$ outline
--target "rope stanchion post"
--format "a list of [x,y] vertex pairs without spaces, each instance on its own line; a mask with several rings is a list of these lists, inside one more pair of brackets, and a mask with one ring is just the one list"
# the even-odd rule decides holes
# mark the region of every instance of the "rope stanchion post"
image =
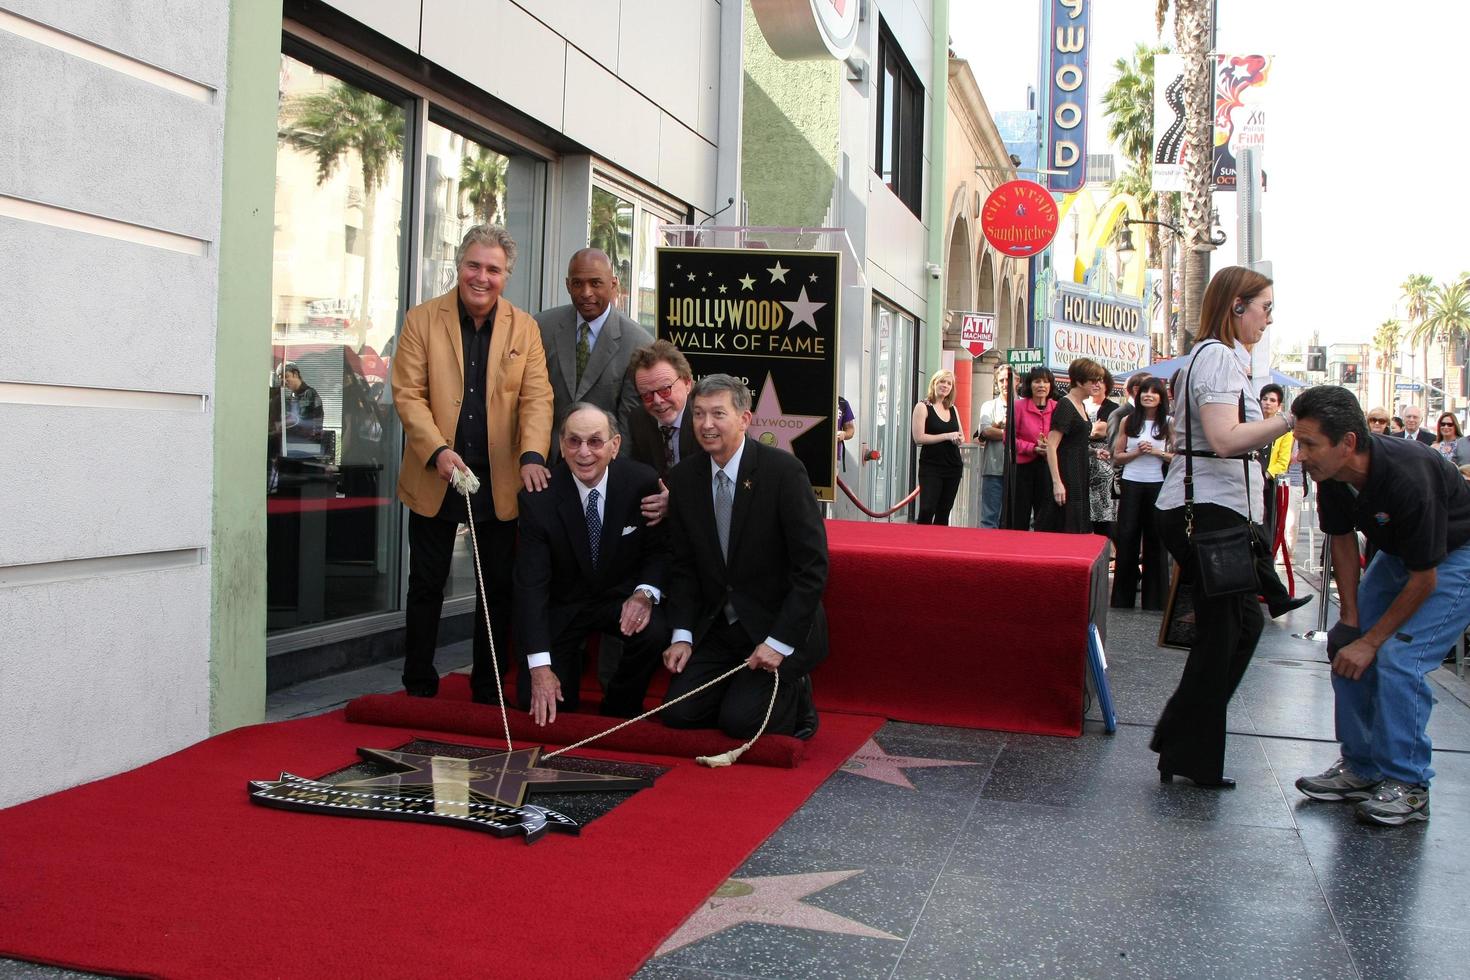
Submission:
[[491,669],[494,676],[507,750],[513,750],[502,684],[500,676],[498,655],[490,622],[488,598],[485,591],[484,578],[479,557],[472,506],[472,496],[480,487],[479,479],[469,470],[455,470],[451,481],[455,489],[463,495],[466,503],[467,519],[471,540],[471,547],[476,575],[476,582],[491,654]]

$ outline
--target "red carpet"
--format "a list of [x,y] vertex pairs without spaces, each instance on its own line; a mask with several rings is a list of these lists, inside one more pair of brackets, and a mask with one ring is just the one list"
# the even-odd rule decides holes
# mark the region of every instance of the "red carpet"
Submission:
[[[877,718],[827,714],[797,769],[742,764],[711,771],[686,758],[578,750],[578,755],[634,759],[671,767],[664,776],[574,837],[550,835],[533,845],[450,827],[291,813],[253,805],[246,797],[247,780],[276,777],[281,769],[310,778],[353,762],[357,746],[393,747],[421,731],[355,724],[336,714],[235,730],[128,773],[0,811],[0,955],[101,972],[172,977],[627,976],[882,723]],[[473,744],[498,743],[462,735],[447,740]]]
[[1106,540],[1098,536],[1001,531],[828,520],[830,571],[824,602],[829,617],[831,656],[813,675],[816,701],[821,710],[874,714],[909,722],[1045,734],[1080,735],[1089,609],[1096,608],[1098,582],[1106,590]]
[[[346,707],[346,719],[351,722],[402,727],[502,739],[504,730],[498,707],[471,703],[466,675],[455,674],[444,678],[437,698],[411,698],[402,693],[358,697]],[[712,730],[674,731],[654,719],[635,723],[594,743],[599,749],[644,755],[673,755],[688,758],[721,754],[743,743]],[[512,740],[563,747],[604,731],[623,720],[586,713],[559,713],[555,723],[538,728],[527,713],[512,709],[507,712]],[[741,756],[740,763],[791,768],[800,764],[805,743],[787,735],[765,735]],[[597,710],[592,698],[582,704],[583,710]]]

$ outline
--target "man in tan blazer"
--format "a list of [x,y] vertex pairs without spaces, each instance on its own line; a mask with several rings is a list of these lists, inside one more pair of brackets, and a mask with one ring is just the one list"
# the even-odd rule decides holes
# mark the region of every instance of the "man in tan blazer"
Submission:
[[392,369],[393,398],[405,433],[398,494],[409,510],[409,576],[403,682],[409,695],[432,697],[438,692],[438,675],[433,664],[444,592],[459,524],[468,520],[465,498],[448,486],[455,469],[471,471],[482,486],[470,502],[498,664],[492,663],[482,600],[477,593],[474,629],[472,691],[476,701],[495,702],[497,669],[502,673],[509,662],[508,631],[512,606],[512,572],[519,490],[540,491],[547,485],[553,397],[536,320],[501,296],[516,259],[516,244],[505,228],[478,224],[467,232],[457,252],[458,285],[451,292],[415,307],[406,315]]

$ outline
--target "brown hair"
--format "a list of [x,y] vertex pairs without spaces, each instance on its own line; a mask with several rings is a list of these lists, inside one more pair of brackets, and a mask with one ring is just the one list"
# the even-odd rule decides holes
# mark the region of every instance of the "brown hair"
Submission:
[[1073,359],[1068,368],[1069,381],[1073,386],[1095,381],[1103,380],[1109,376],[1105,367],[1097,361],[1086,357]]
[[1244,266],[1231,266],[1222,269],[1212,277],[1204,295],[1195,342],[1216,338],[1231,347],[1238,339],[1234,307],[1237,300],[1247,303],[1273,284],[1273,280]]
[[1439,438],[1439,430],[1447,421],[1453,424],[1454,429],[1455,439],[1463,438],[1464,434],[1462,430],[1457,417],[1451,413],[1447,412],[1442,414],[1437,421],[1436,430],[1436,437]]
[[630,377],[636,371],[651,368],[664,361],[674,368],[679,379],[692,381],[692,369],[687,359],[677,347],[668,341],[660,339],[649,345],[635,349],[630,356],[627,370]]

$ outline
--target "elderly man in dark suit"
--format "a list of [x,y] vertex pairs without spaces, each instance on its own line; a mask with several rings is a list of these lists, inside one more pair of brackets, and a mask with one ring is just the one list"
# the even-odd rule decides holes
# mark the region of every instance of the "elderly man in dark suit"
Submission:
[[602,713],[628,718],[641,712],[643,697],[669,636],[660,608],[666,560],[662,527],[650,526],[640,513],[640,500],[657,488],[658,477],[650,467],[618,457],[621,440],[610,412],[586,402],[571,405],[559,438],[562,460],[553,468],[548,491],[520,493],[520,535],[515,564],[515,639],[524,660],[518,683],[518,702],[541,725],[555,720],[559,701],[570,712],[578,708],[583,649],[590,633],[619,633],[623,638],[623,654],[602,702]]
[[610,259],[601,249],[587,248],[575,252],[570,260],[565,283],[572,304],[546,310],[535,317],[540,328],[555,405],[554,426],[558,431],[574,402],[588,402],[614,414],[619,432],[626,438],[630,418],[642,411],[628,368],[629,357],[634,350],[653,341],[648,331],[616,309],[614,303],[620,287]]
[[751,418],[751,392],[729,375],[715,374],[701,379],[693,388],[691,420],[705,453],[687,458],[665,477],[669,489],[668,532],[671,544],[668,618],[674,632],[663,662],[674,674],[668,693],[669,702],[744,662],[749,668],[723,683],[666,709],[661,716],[670,727],[718,727],[733,738],[748,738],[758,729],[770,701],[774,672],[782,679],[766,731],[808,738],[817,730],[809,672],[827,656],[827,622],[821,602],[829,567],[825,529],[806,470],[794,456],[745,437]]

